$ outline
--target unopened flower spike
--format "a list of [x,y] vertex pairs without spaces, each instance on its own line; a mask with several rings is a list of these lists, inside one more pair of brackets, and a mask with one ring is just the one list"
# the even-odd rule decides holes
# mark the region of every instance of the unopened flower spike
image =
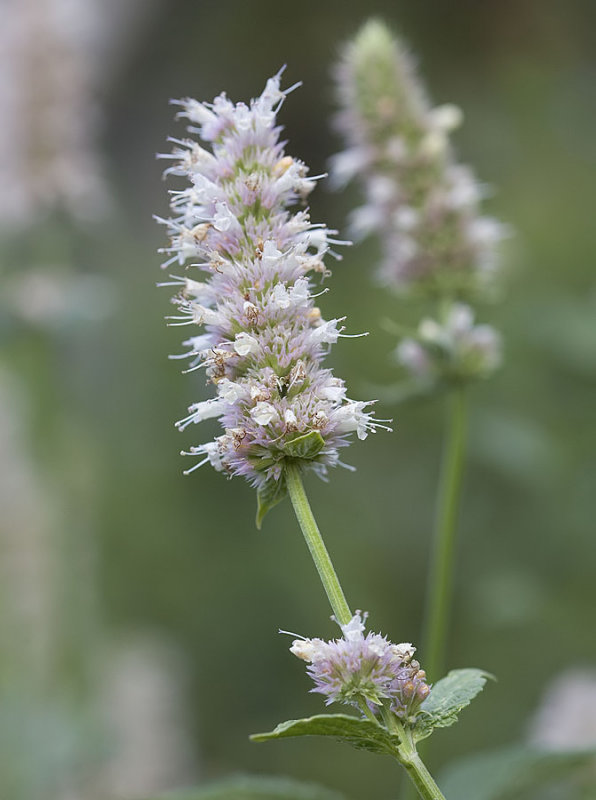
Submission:
[[431,690],[426,681],[426,674],[413,658],[416,649],[409,643],[393,644],[385,637],[373,632],[365,633],[366,614],[358,611],[347,624],[340,625],[343,637],[329,641],[318,639],[295,639],[289,650],[296,656],[308,663],[307,671],[315,685],[311,691],[325,696],[326,705],[337,702],[354,706],[367,715],[393,714],[404,724],[415,725],[419,707]]
[[480,213],[480,204],[485,192],[468,167],[456,163],[449,142],[449,133],[461,123],[462,113],[455,105],[431,106],[421,85],[408,51],[379,20],[368,21],[346,49],[337,70],[338,91],[341,109],[336,121],[348,148],[332,159],[331,176],[338,187],[357,176],[363,181],[366,203],[352,214],[351,227],[354,238],[376,232],[380,237],[383,254],[377,275],[381,283],[401,293],[408,292],[469,299],[492,288],[498,262],[497,245],[506,232],[504,225]]
[[173,301],[177,311],[169,318],[171,325],[190,326],[193,333],[185,339],[186,354],[173,356],[189,358],[189,370],[203,369],[216,391],[215,397],[192,404],[188,415],[176,424],[180,430],[209,418],[219,418],[224,433],[187,451],[199,459],[187,472],[207,463],[230,476],[242,475],[259,491],[258,525],[266,511],[285,494],[285,468],[290,464],[326,477],[328,469],[340,463],[338,453],[354,432],[361,440],[383,424],[373,418],[369,403],[348,400],[344,382],[321,365],[325,354],[344,332],[343,319],[324,320],[313,298],[321,291],[312,282],[329,274],[323,260],[336,240],[324,225],[312,224],[304,202],[316,184],[303,162],[285,154],[275,114],[289,91],[280,88],[280,74],[269,79],[261,95],[248,104],[232,102],[222,93],[211,104],[182,99],[178,116],[189,121],[188,131],[198,135],[207,148],[190,138],[176,141],[171,158],[175,162],[165,172],[188,179],[186,187],[172,193],[172,216],[165,221],[172,239],[163,266],[174,273],[166,283],[180,288]]

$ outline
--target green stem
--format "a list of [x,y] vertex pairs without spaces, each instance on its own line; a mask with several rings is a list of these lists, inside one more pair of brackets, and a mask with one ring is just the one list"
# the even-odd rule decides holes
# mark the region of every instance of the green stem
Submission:
[[408,775],[419,796],[426,800],[445,800],[444,796],[420,757],[416,749],[411,730],[407,728],[391,713],[387,711],[387,715],[394,721],[386,720],[387,727],[398,735],[401,742],[397,750],[397,756]]
[[350,622],[352,615],[329,555],[311,510],[303,485],[299,468],[295,464],[289,463],[286,468],[285,476],[288,492],[299,524],[322,582],[336,619],[339,624],[344,625]]
[[428,579],[428,589],[422,652],[425,668],[431,680],[438,680],[443,670],[447,631],[449,622],[452,590],[454,557],[457,523],[461,492],[465,446],[466,416],[466,397],[464,388],[459,387],[453,390],[448,409],[447,431],[442,462],[437,505],[432,559]]
[[373,722],[379,726],[379,722],[373,713],[368,706],[364,698],[360,697],[358,701],[360,709],[365,717],[369,719],[369,721]]
[[419,795],[424,800],[445,800],[445,797],[422,761],[415,749],[409,757],[400,759],[400,763],[404,766],[412,783]]

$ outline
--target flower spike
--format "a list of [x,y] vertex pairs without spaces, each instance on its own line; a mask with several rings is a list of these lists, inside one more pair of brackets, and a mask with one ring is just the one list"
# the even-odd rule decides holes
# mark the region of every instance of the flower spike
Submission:
[[294,640],[290,649],[294,655],[308,663],[307,672],[316,685],[311,691],[326,696],[326,705],[336,702],[341,702],[361,709],[366,708],[373,714],[378,714],[384,707],[403,721],[414,723],[420,705],[430,692],[425,673],[413,658],[416,649],[409,643],[393,644],[385,637],[372,632],[364,634],[367,615],[358,610],[348,623],[341,626],[343,637],[329,641],[302,638]]
[[[164,221],[172,238],[163,267],[179,266],[167,284],[180,288],[173,300],[176,310],[169,318],[171,326],[201,326],[202,332],[185,340],[191,370],[205,368],[208,381],[216,388],[216,397],[191,405],[188,416],[176,423],[180,430],[209,418],[218,418],[224,430],[215,440],[189,448],[200,460],[191,470],[206,462],[230,476],[242,475],[258,490],[261,504],[269,508],[285,494],[284,468],[290,461],[325,478],[329,468],[339,464],[338,450],[348,444],[352,432],[362,439],[382,424],[374,420],[369,403],[348,400],[344,383],[321,364],[328,349],[343,333],[342,319],[324,320],[313,299],[320,293],[312,278],[324,279],[329,273],[322,260],[335,242],[325,225],[312,224],[304,202],[317,183],[301,161],[285,154],[275,116],[288,91],[280,88],[280,73],[268,80],[263,93],[249,104],[233,103],[222,93],[211,104],[181,99],[179,117],[189,120],[189,133],[197,133],[210,150],[191,139],[174,140],[173,163],[165,172],[187,178],[188,186],[171,194],[172,217]],[[196,270],[208,274],[203,281],[195,277]],[[293,213],[289,209],[297,203],[303,207]],[[193,269],[190,277],[180,269]]]
[[467,300],[492,288],[498,263],[497,243],[506,235],[506,227],[490,217],[481,215],[480,204],[486,192],[469,168],[455,162],[448,136],[462,121],[462,112],[453,104],[431,107],[406,48],[381,21],[368,21],[346,48],[337,70],[338,97],[342,108],[336,120],[348,148],[332,159],[331,178],[338,187],[357,177],[363,181],[366,203],[352,214],[351,231],[355,239],[376,232],[382,242],[382,259],[378,271],[379,282],[401,293],[415,292],[436,297],[449,296]]

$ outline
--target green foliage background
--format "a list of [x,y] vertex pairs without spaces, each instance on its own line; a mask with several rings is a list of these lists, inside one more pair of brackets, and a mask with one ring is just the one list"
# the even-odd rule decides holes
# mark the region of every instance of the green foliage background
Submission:
[[[448,667],[484,667],[498,677],[454,728],[435,737],[435,764],[520,738],[548,680],[569,665],[594,665],[594,476],[596,472],[596,294],[593,210],[596,204],[595,6],[591,2],[551,0],[356,2],[352,0],[295,3],[169,0],[157,9],[106,97],[108,122],[103,143],[117,208],[107,221],[68,240],[78,271],[105,274],[115,282],[118,303],[113,318],[76,336],[5,326],[3,359],[25,379],[29,394],[30,444],[36,460],[68,502],[63,567],[65,577],[64,630],[58,634],[52,678],[75,697],[97,643],[85,624],[76,622],[86,572],[74,556],[78,535],[93,538],[101,636],[126,636],[137,629],[161,632],[184,651],[193,673],[189,705],[194,723],[194,744],[205,778],[240,772],[268,772],[316,780],[358,798],[396,796],[397,769],[388,761],[315,739],[255,746],[247,734],[323,710],[279,628],[311,635],[334,635],[329,609],[287,501],[273,510],[258,533],[254,527],[255,495],[240,479],[228,482],[207,467],[184,479],[179,450],[208,437],[208,423],[180,435],[172,427],[190,402],[207,395],[200,372],[184,377],[166,355],[181,352],[179,330],[164,327],[169,295],[155,287],[164,232],[151,222],[151,213],[167,214],[167,197],[154,152],[166,150],[165,137],[180,134],[167,99],[188,95],[207,100],[224,89],[233,100],[248,99],[286,62],[288,82],[304,81],[281,110],[291,153],[303,159],[317,175],[340,146],[329,125],[334,106],[330,70],[342,43],[370,13],[380,15],[410,42],[435,102],[455,102],[465,110],[465,124],[455,137],[458,154],[494,189],[489,210],[516,231],[506,246],[507,288],[503,302],[483,312],[505,334],[506,364],[494,380],[475,389]],[[395,418],[395,433],[382,433],[350,448],[347,459],[358,472],[336,471],[328,485],[308,479],[311,502],[352,606],[370,611],[372,625],[397,641],[418,641],[442,426],[442,403],[431,401],[397,409],[381,401],[378,416]],[[380,324],[383,318],[399,320],[406,311],[370,281],[377,250],[371,242],[345,250],[321,303],[325,317],[348,315],[349,331],[370,330],[367,338],[341,341],[329,360],[356,398],[376,396],[398,376],[389,354],[395,342]],[[337,197],[320,187],[311,199],[312,218],[345,230],[345,214],[359,200],[356,189]],[[8,273],[18,271],[34,244],[6,245]],[[46,253],[58,248],[60,220],[43,228]],[[81,530],[81,505],[92,518],[91,530]]]

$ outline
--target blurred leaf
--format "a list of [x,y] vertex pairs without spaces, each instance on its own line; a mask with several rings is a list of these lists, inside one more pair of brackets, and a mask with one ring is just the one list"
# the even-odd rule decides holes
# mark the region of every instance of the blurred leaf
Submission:
[[554,782],[576,777],[585,766],[596,763],[596,751],[542,751],[522,745],[494,751],[467,758],[448,768],[444,773],[440,782],[446,796],[466,800],[515,800],[525,792],[546,787]]
[[268,483],[261,489],[257,491],[257,503],[256,526],[260,531],[263,520],[267,513],[280,502],[285,496],[287,492],[285,481],[284,479],[277,481],[272,481]]
[[212,783],[204,787],[179,791],[160,796],[153,800],[345,800],[345,795],[313,784],[299,782],[291,779],[272,777],[265,777],[239,776]]
[[489,673],[473,668],[466,668],[451,671],[434,685],[430,694],[421,706],[421,716],[416,726],[415,733],[416,740],[420,740],[429,736],[434,728],[447,727],[455,723],[461,710],[467,706],[481,692],[489,678],[494,678]]
[[251,740],[259,742],[289,737],[306,736],[329,736],[348,743],[357,748],[383,754],[394,755],[399,743],[398,737],[392,735],[379,725],[371,721],[342,714],[334,715],[320,715],[298,720],[291,720],[281,723],[272,732],[252,735]]

